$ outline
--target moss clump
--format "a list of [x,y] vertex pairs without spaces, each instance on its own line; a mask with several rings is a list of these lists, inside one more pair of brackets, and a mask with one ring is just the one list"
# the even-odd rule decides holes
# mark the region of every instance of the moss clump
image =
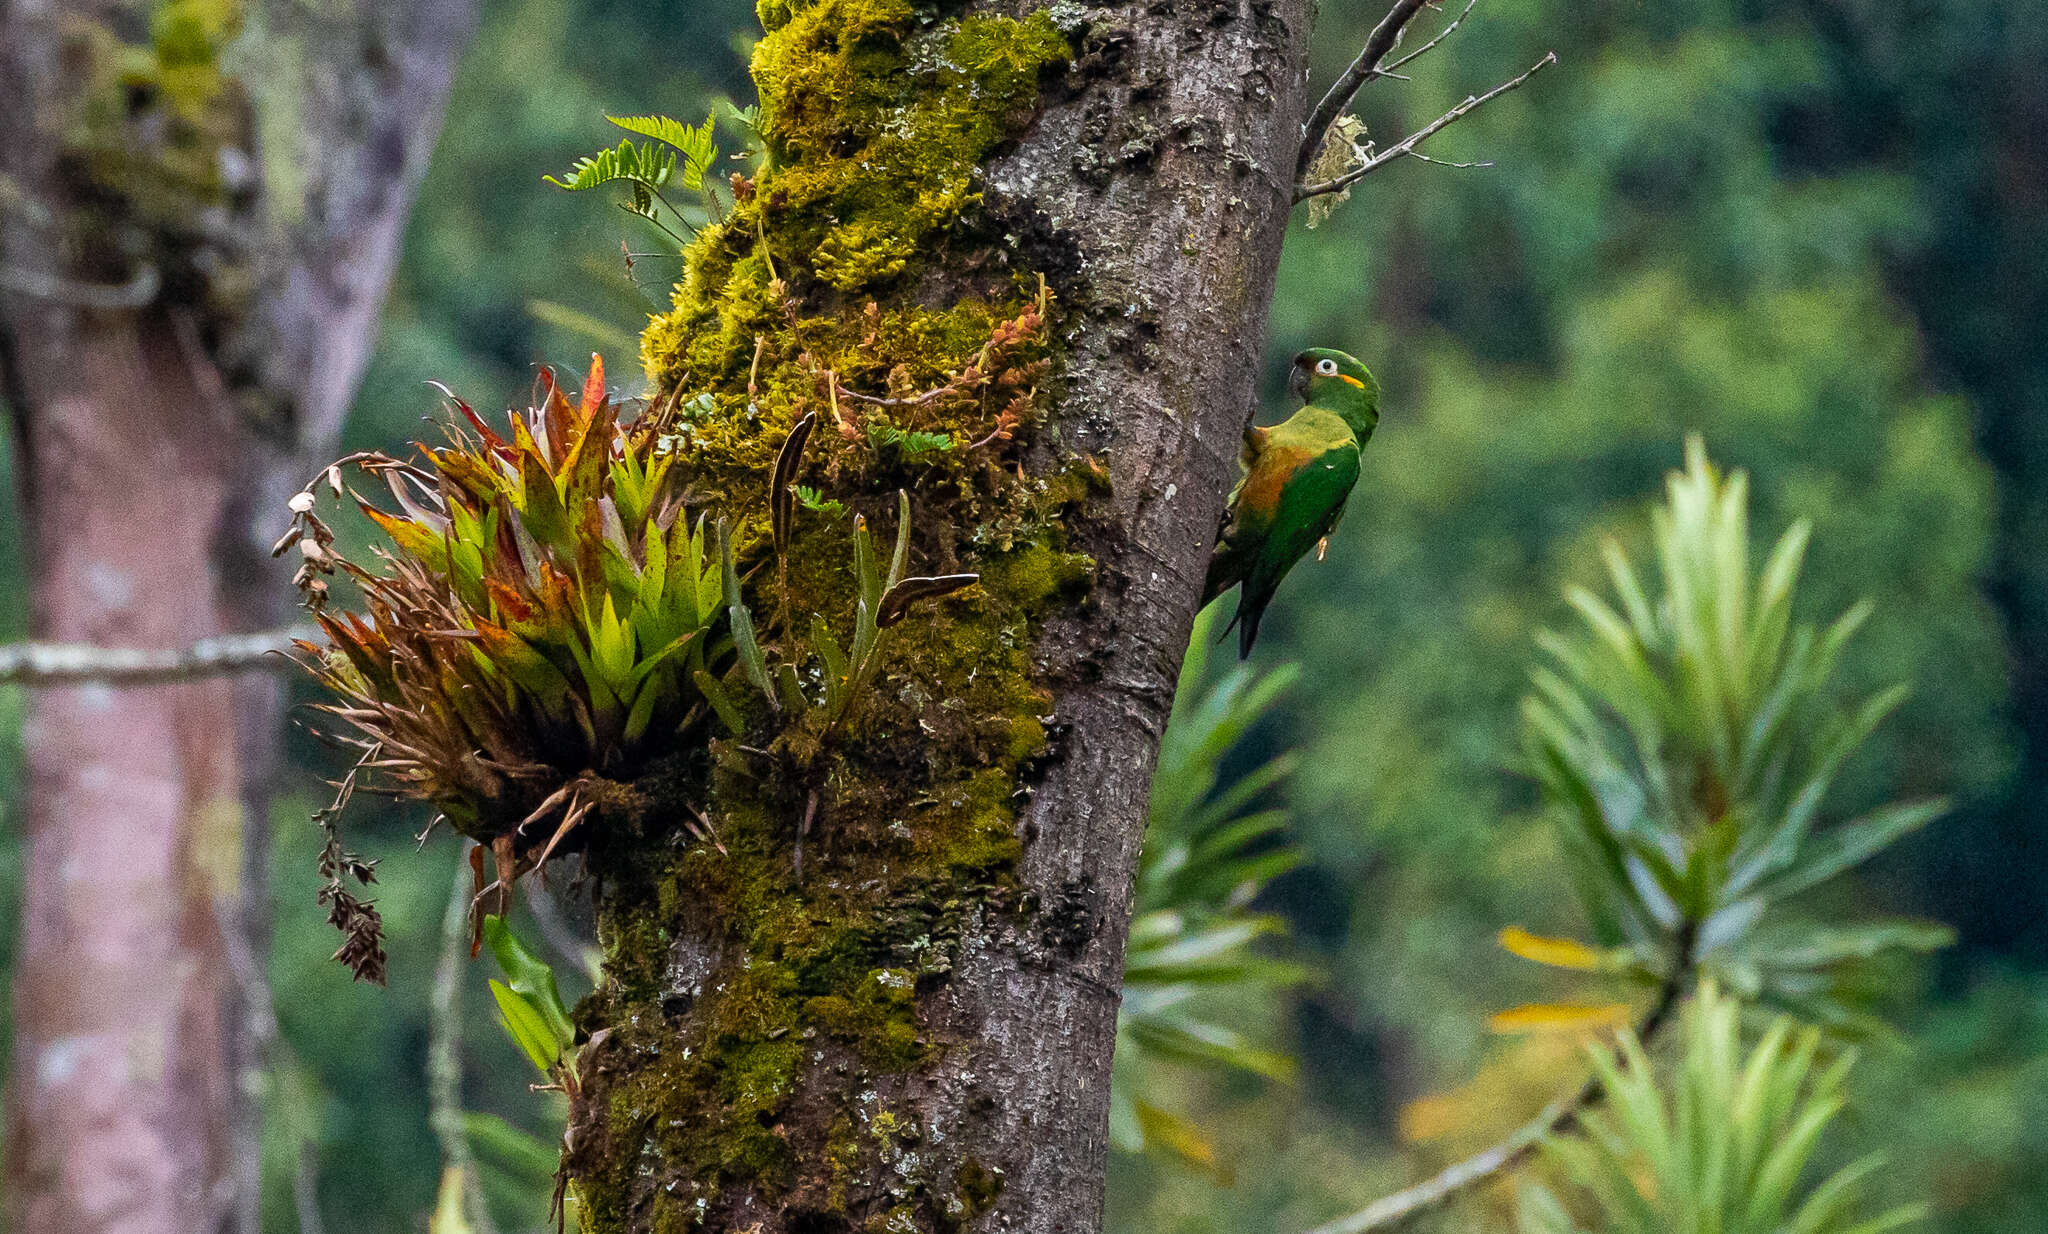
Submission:
[[1042,73],[1070,57],[1066,42],[1043,11],[1021,21],[984,15],[922,24],[908,0],[763,0],[761,16],[768,33],[756,47],[752,69],[761,95],[761,132],[774,162],[749,199],[690,249],[673,308],[642,335],[643,359],[656,386],[672,386],[687,372],[698,380],[730,377],[750,364],[752,339],[785,329],[782,297],[772,287],[780,273],[800,295],[813,280],[845,295],[878,291],[910,274],[976,199],[976,166],[1029,116]]
[[252,292],[254,272],[244,252],[221,238],[221,220],[251,204],[256,189],[248,95],[222,62],[241,25],[239,0],[164,0],[150,8],[148,38],[134,41],[113,26],[81,17],[66,24],[66,63],[78,76],[59,122],[61,147],[56,169],[70,200],[64,215],[92,277],[123,283],[144,269],[161,276],[161,298],[199,309],[209,342],[241,318]]
[[1004,1181],[1000,1173],[991,1170],[977,1159],[969,1158],[959,1165],[954,1174],[955,1189],[942,1209],[940,1225],[944,1230],[962,1230],[992,1208],[1003,1189]]
[[774,232],[813,254],[815,276],[842,292],[854,292],[905,274],[930,234],[952,224],[974,196],[973,170],[1015,122],[1011,113],[1034,102],[1040,71],[1068,57],[1066,43],[1043,11],[1021,21],[978,15],[920,32],[908,0],[822,0],[795,10],[763,39],[754,62],[761,93],[764,136],[783,170],[765,184]]
[[106,27],[82,26],[76,34],[90,50],[82,59],[89,74],[69,136],[71,146],[89,170],[95,184],[125,208],[131,220],[164,229],[185,230],[200,211],[223,202],[229,187],[223,182],[223,148],[242,142],[244,97],[237,83],[222,72],[219,59],[240,25],[239,4],[231,0],[171,0],[152,11],[149,42],[128,44]]
[[914,978],[908,971],[897,969],[874,969],[849,995],[829,995],[808,999],[803,1008],[804,1018],[827,1034],[843,1040],[872,1065],[891,1071],[905,1070],[918,1061],[924,1051],[924,1043],[917,1033],[913,1001]]

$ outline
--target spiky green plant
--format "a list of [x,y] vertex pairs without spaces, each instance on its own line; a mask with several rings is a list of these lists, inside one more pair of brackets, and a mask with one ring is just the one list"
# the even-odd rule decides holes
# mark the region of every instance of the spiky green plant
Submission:
[[[855,610],[850,642],[843,648],[822,616],[813,615],[807,642],[793,641],[787,653],[776,654],[758,638],[750,612],[741,598],[741,584],[729,544],[721,544],[723,586],[729,607],[733,647],[744,678],[755,687],[770,711],[786,718],[782,734],[791,746],[801,746],[798,762],[809,764],[845,723],[855,703],[870,689],[881,662],[887,630],[901,620],[911,605],[945,595],[977,582],[979,575],[908,576],[911,508],[907,493],[898,492],[898,533],[886,573],[881,567],[865,517],[855,516],[854,527]],[[715,678],[703,673],[696,683],[735,736],[744,733],[747,725],[734,699]],[[772,512],[778,544],[784,540],[794,491],[784,488]],[[800,667],[814,656],[819,663],[819,685],[807,690]],[[799,434],[808,432],[809,419],[799,424]]]
[[506,980],[491,979],[489,983],[506,1034],[548,1082],[567,1091],[574,1090],[577,1047],[568,1009],[560,994],[553,968],[526,944],[499,915],[483,916],[482,933]]
[[1221,762],[1248,729],[1265,716],[1299,674],[1292,664],[1262,675],[1241,664],[1204,693],[1200,691],[1215,614],[1198,619],[1160,755],[1141,858],[1117,1033],[1112,1104],[1112,1140],[1125,1151],[1160,1150],[1206,1167],[1216,1166],[1215,1148],[1201,1125],[1160,1105],[1161,1065],[1244,1071],[1275,1080],[1292,1077],[1292,1058],[1259,1044],[1220,1013],[1218,1002],[1272,994],[1301,980],[1302,969],[1258,947],[1286,932],[1282,922],[1249,906],[1268,881],[1300,864],[1302,853],[1284,839],[1285,812],[1251,807],[1288,775],[1294,761],[1286,755],[1269,761],[1218,793]]
[[492,844],[547,815],[551,826],[512,845],[522,863],[572,828],[585,804],[568,787],[584,775],[628,767],[709,714],[694,681],[706,667],[727,601],[720,565],[702,516],[691,524],[668,480],[673,457],[654,449],[655,416],[622,427],[596,358],[580,399],[572,403],[544,369],[536,408],[511,415],[509,439],[450,396],[475,435],[451,429],[449,446],[422,449],[423,466],[373,454],[351,460],[386,483],[399,510],[390,514],[357,495],[357,505],[391,540],[372,570],[339,558],[307,492],[294,501],[295,531],[311,567],[346,571],[362,588],[364,613],[317,613],[331,646],[304,645],[319,677],[342,701],[322,709],[341,722],[383,784],[436,805],[460,830]]
[[1870,1155],[1803,1187],[1823,1134],[1847,1103],[1846,1080],[1854,1053],[1824,1059],[1820,1032],[1779,1016],[1744,1057],[1740,1003],[1707,983],[1684,1014],[1684,1051],[1663,1084],[1640,1039],[1625,1031],[1614,1048],[1590,1048],[1591,1061],[1609,1096],[1604,1108],[1582,1115],[1578,1131],[1546,1140],[1541,1152],[1567,1185],[1566,1195],[1593,1220],[1581,1226],[1563,1196],[1539,1183],[1524,1186],[1519,1223],[1524,1234],[1875,1234],[1909,1225],[1923,1214],[1919,1206],[1897,1207],[1876,1216],[1863,1216],[1866,1185],[1882,1159]]
[[1898,687],[1845,707],[1834,702],[1829,682],[1845,646],[1871,610],[1862,603],[1823,628],[1793,620],[1794,591],[1809,532],[1803,521],[1785,534],[1753,575],[1744,474],[1719,475],[1697,436],[1687,442],[1685,470],[1669,477],[1667,503],[1652,515],[1660,587],[1653,595],[1617,543],[1604,548],[1615,603],[1576,587],[1567,596],[1583,623],[1577,634],[1540,637],[1551,664],[1537,669],[1523,711],[1527,756],[1563,835],[1570,871],[1598,946],[1509,932],[1503,939],[1521,955],[1566,967],[1607,969],[1649,984],[1679,985],[1703,970],[1747,998],[1841,1027],[1859,1023],[1849,998],[1865,961],[1885,952],[1936,948],[1950,939],[1943,927],[1901,920],[1823,929],[1798,915],[1794,897],[1860,862],[1943,812],[1940,801],[1900,802],[1833,826],[1821,826],[1823,803],[1842,766],[1905,695]]

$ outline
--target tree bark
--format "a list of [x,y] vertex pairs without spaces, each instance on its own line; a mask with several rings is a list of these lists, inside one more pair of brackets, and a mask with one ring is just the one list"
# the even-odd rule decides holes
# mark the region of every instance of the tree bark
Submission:
[[[268,530],[310,461],[327,453],[373,343],[376,314],[472,12],[472,0],[333,6],[3,0],[0,8],[0,347],[30,546],[34,634],[50,640],[156,648],[280,624],[286,590],[268,554]],[[38,692],[27,716],[27,881],[8,1102],[7,1199],[16,1233],[257,1230],[258,1108],[271,1016],[266,984],[268,803],[280,766],[281,684],[268,675],[125,688],[85,684]]]
[[[975,197],[943,238],[925,236],[905,276],[868,282],[836,265],[833,227],[857,227],[866,205],[849,194],[820,241],[777,246],[777,226],[799,233],[802,189],[837,159],[883,161],[886,137],[948,103],[913,94],[882,122],[813,141],[861,91],[804,87],[794,57],[890,65],[898,47],[912,81],[933,45],[988,18],[1033,20],[1031,3],[947,5],[924,26],[866,23],[848,0],[764,4],[770,34],[754,63],[773,166],[756,188],[767,204],[738,224],[768,247],[803,332],[787,343],[767,324],[734,326],[745,280],[744,236],[709,235],[692,255],[672,341],[659,321],[643,344],[661,390],[754,388],[748,366],[709,362],[703,339],[769,330],[753,351],[761,374],[799,344],[822,356],[831,322],[955,305],[1003,284],[989,270],[1044,276],[1052,292],[1057,392],[1016,463],[1020,475],[1084,477],[1086,494],[1049,519],[1048,542],[1090,565],[1091,583],[1032,610],[1025,681],[1039,696],[1047,740],[1013,765],[997,797],[1015,853],[937,891],[902,872],[947,816],[856,757],[829,789],[804,856],[791,853],[818,798],[752,783],[744,748],[719,747],[704,816],[726,856],[683,842],[672,818],[591,841],[608,972],[579,1017],[588,1034],[567,1164],[590,1229],[802,1231],[998,1229],[1093,1234],[1102,1216],[1110,1067],[1133,882],[1152,770],[1204,570],[1252,402],[1305,111],[1307,0],[1216,0],[1055,8],[1065,46],[1012,135],[978,160]],[[1022,565],[937,488],[913,483],[919,559],[980,572],[992,595],[1020,595]],[[910,780],[974,743],[958,712],[992,705],[905,653],[904,729],[927,733],[923,754],[900,763]],[[990,656],[962,624],[936,621],[930,658]],[[866,913],[839,957],[867,986],[812,962],[824,933]],[[895,983],[913,1004],[898,1051],[881,1042],[891,1004],[871,987]],[[902,845],[861,830],[858,801],[882,801]],[[843,34],[797,32],[822,11]],[[737,875],[764,833],[767,856]]]

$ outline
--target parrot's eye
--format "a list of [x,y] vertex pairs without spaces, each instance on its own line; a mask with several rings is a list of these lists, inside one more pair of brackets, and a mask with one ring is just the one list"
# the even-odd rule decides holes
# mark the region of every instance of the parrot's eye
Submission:
[[1337,362],[1330,358],[1324,358],[1317,361],[1315,368],[1316,373],[1323,376],[1333,376],[1337,374],[1338,370]]

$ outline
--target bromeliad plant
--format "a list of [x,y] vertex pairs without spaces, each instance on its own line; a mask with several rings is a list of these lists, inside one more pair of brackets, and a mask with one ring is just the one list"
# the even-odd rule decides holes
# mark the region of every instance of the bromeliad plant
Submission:
[[[1686,469],[1668,481],[1668,504],[1653,513],[1661,592],[1651,595],[1622,550],[1610,541],[1604,553],[1619,607],[1578,588],[1567,597],[1584,622],[1577,637],[1544,634],[1541,644],[1555,667],[1539,667],[1523,711],[1528,755],[1558,823],[1575,887],[1593,930],[1593,942],[1540,938],[1515,928],[1501,935],[1509,951],[1552,966],[1610,973],[1673,994],[1702,972],[1746,999],[1844,1029],[1863,1023],[1851,1002],[1870,961],[1888,952],[1928,950],[1947,944],[1947,929],[1910,920],[1824,927],[1799,915],[1794,897],[1850,868],[1943,812],[1941,801],[1906,801],[1827,828],[1819,825],[1827,793],[1845,763],[1904,697],[1898,687],[1844,709],[1831,701],[1828,684],[1846,644],[1871,611],[1864,603],[1821,629],[1793,621],[1794,590],[1810,530],[1801,522],[1783,536],[1752,577],[1745,475],[1719,476],[1697,436],[1688,442]],[[1583,1020],[1591,1007],[1520,1008],[1512,1023]]]
[[[653,737],[668,740],[708,714],[693,681],[716,653],[712,634],[728,601],[705,519],[689,522],[670,478],[673,459],[654,450],[658,415],[622,427],[596,358],[579,400],[571,401],[543,369],[536,408],[511,415],[510,437],[498,434],[459,399],[449,398],[476,436],[452,430],[447,447],[422,449],[423,467],[374,452],[344,460],[385,481],[399,512],[388,513],[352,492],[361,510],[391,541],[373,572],[338,556],[309,489],[292,500],[295,524],[278,548],[299,544],[307,561],[300,578],[330,647],[302,643],[320,680],[343,700],[321,709],[342,722],[362,756],[357,770],[374,772],[400,795],[430,801],[460,830],[494,847],[502,875],[541,862],[578,824],[593,804],[578,785],[646,757]],[[363,590],[363,614],[328,611],[321,575],[341,570]],[[338,466],[325,481],[341,489]]]
[[1922,1206],[1898,1207],[1874,1216],[1862,1215],[1867,1185],[1883,1161],[1875,1154],[1856,1160],[1808,1187],[1800,1187],[1828,1125],[1843,1111],[1853,1051],[1825,1061],[1819,1031],[1778,1017],[1744,1057],[1739,1003],[1708,983],[1683,1017],[1684,1052],[1663,1084],[1640,1039],[1625,1032],[1613,1050],[1598,1046],[1588,1051],[1597,1075],[1611,1096],[1604,1110],[1584,1114],[1578,1133],[1549,1138],[1542,1154],[1567,1184],[1564,1195],[1597,1218],[1583,1226],[1557,1191],[1534,1183],[1522,1191],[1519,1223],[1524,1234],[1877,1234],[1910,1225],[1926,1215]]
[[[781,601],[784,639],[771,650],[756,633],[725,522],[686,514],[681,495],[684,462],[667,431],[673,408],[654,409],[624,424],[596,356],[579,398],[573,401],[544,369],[535,408],[513,413],[505,436],[450,394],[450,404],[466,423],[415,464],[375,452],[350,456],[292,500],[293,526],[276,548],[302,551],[300,583],[330,646],[301,643],[316,677],[341,699],[323,708],[360,756],[322,822],[328,831],[330,913],[351,937],[338,956],[372,980],[383,970],[375,917],[347,888],[348,875],[368,883],[372,866],[340,848],[333,817],[358,782],[435,805],[457,830],[476,839],[479,889],[501,891],[568,843],[618,782],[709,740],[713,716],[735,735],[772,724],[766,743],[803,752],[799,767],[815,786],[833,744],[877,673],[886,630],[914,604],[972,584],[976,576],[908,577],[909,500],[900,495],[897,547],[885,577],[863,520],[855,528],[857,590],[851,646],[843,650],[822,618],[813,618],[807,645],[788,635],[786,586]],[[398,508],[390,513],[351,492],[362,512],[391,540],[370,569],[344,559],[314,507],[319,486],[343,493],[343,463],[383,480]],[[768,502],[778,580],[786,576],[795,504],[793,485],[811,422],[807,416],[791,434],[775,464]],[[327,611],[327,577],[341,572],[362,589],[363,613]],[[742,708],[719,679],[732,666],[761,688],[766,708]],[[491,850],[497,880],[483,888],[482,848]]]

